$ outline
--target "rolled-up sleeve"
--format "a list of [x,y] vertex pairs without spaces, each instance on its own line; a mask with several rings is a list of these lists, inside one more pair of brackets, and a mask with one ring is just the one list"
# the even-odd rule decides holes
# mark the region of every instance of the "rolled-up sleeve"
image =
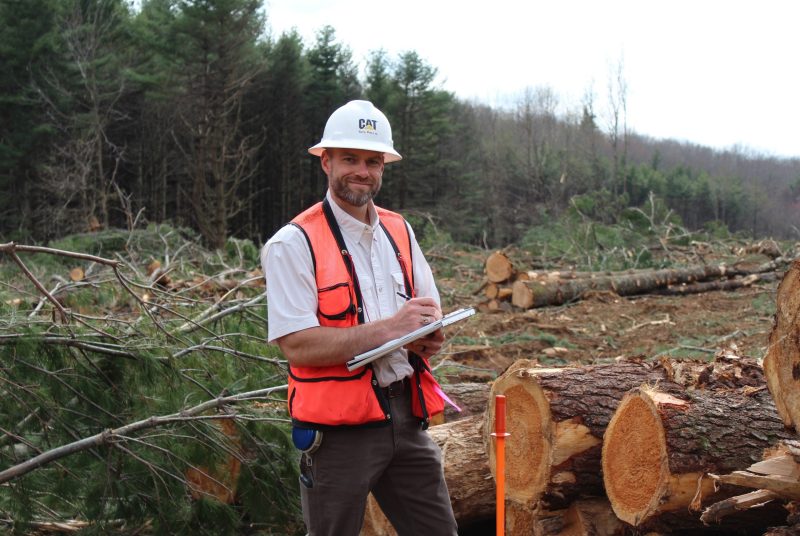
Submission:
[[266,289],[268,309],[268,340],[272,342],[285,335],[320,325],[316,313],[318,305],[313,263],[308,245],[302,232],[293,225],[287,225],[281,229],[266,243],[261,253],[261,261],[266,280]]

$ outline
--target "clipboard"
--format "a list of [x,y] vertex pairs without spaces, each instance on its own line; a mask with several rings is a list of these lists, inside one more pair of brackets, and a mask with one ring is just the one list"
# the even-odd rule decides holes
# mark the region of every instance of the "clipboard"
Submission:
[[385,355],[401,348],[406,345],[439,329],[465,319],[475,314],[475,309],[471,307],[454,311],[446,315],[442,318],[432,323],[425,325],[414,331],[402,337],[391,340],[378,347],[358,355],[346,363],[347,371],[352,371]]

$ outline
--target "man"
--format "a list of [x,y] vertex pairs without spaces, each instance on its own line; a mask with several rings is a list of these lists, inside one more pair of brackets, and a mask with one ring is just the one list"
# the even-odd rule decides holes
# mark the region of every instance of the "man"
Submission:
[[268,241],[261,255],[267,282],[269,341],[277,342],[290,364],[288,401],[295,443],[301,450],[300,483],[304,520],[310,535],[356,536],[362,527],[368,492],[372,493],[399,535],[455,535],[457,530],[442,470],[440,452],[425,431],[430,416],[443,411],[441,392],[429,369],[428,359],[440,350],[444,339],[441,329],[350,373],[344,362],[441,317],[439,297],[430,269],[411,230],[400,215],[374,206],[373,199],[381,188],[384,164],[402,159],[393,147],[390,124],[382,112],[366,101],[351,101],[330,115],[320,143],[310,148],[329,179],[326,199],[303,212]]

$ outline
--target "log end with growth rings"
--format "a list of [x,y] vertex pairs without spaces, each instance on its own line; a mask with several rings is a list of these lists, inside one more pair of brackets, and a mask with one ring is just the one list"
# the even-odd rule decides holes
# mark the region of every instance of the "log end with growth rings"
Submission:
[[[495,426],[495,395],[501,394],[506,396],[506,416],[507,430],[510,435],[505,443],[505,485],[506,497],[524,504],[529,504],[538,500],[548,483],[553,454],[553,438],[549,402],[533,376],[527,373],[522,361],[512,367],[494,383],[485,422],[487,433],[483,435],[487,438]],[[496,470],[496,455],[494,442],[490,442],[488,446],[490,467],[493,476],[497,479]]]
[[778,288],[776,299],[775,323],[770,334],[768,350],[763,365],[767,384],[775,402],[778,412],[786,426],[800,429],[800,323],[798,319],[800,315],[800,261],[795,261],[786,273]]
[[644,389],[636,389],[625,395],[606,429],[602,451],[602,467],[605,488],[615,514],[622,520],[636,527],[657,512],[670,480],[665,433],[655,405],[652,398],[653,394]]

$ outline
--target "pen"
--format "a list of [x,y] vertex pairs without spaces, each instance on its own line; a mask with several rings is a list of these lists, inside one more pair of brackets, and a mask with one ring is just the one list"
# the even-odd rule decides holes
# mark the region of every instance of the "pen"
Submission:
[[406,300],[410,300],[411,298],[411,297],[403,293],[399,292],[397,292],[397,295],[405,299]]

